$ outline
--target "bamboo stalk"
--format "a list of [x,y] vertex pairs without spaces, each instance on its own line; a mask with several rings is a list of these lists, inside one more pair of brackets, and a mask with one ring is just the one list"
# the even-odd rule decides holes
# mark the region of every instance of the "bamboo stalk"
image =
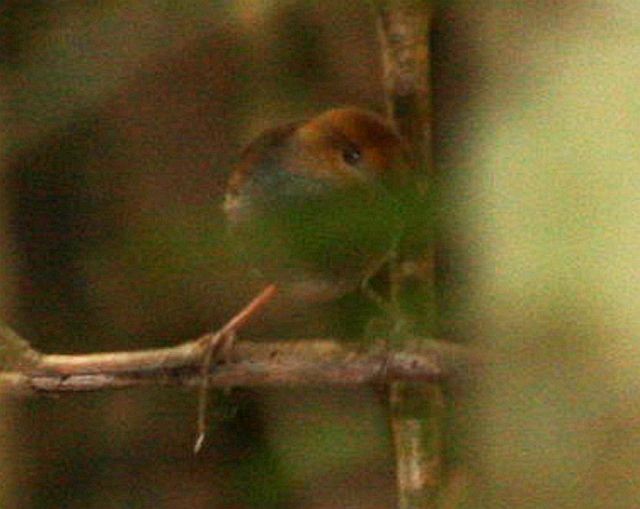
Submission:
[[[374,3],[377,9],[383,68],[383,78],[388,114],[408,143],[410,154],[418,179],[426,179],[428,188],[433,185],[435,170],[433,162],[432,137],[433,128],[430,77],[430,26],[433,13],[433,2],[424,0],[379,0]],[[389,396],[391,426],[396,456],[396,471],[399,509],[436,508],[443,475],[443,465],[445,405],[442,387],[436,383],[417,383],[403,381],[390,383]],[[425,314],[433,320],[436,316],[435,287],[435,255],[432,247],[421,255],[421,261],[428,269],[422,276],[424,282]],[[392,289],[392,294],[402,298],[402,277],[392,277],[393,284],[401,286]],[[397,347],[404,348],[407,339],[400,338]],[[428,323],[427,328],[433,331],[436,323]]]

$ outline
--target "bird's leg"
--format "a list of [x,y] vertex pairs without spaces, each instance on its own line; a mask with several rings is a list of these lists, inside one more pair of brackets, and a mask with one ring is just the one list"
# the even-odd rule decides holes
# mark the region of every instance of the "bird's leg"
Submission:
[[391,317],[392,321],[392,327],[390,332],[391,338],[397,338],[406,334],[409,327],[409,321],[406,314],[402,309],[400,298],[400,294],[402,286],[402,277],[400,264],[396,249],[394,249],[392,255],[389,259],[389,300],[392,313]]
[[[405,316],[401,309],[399,297],[398,270],[398,258],[396,249],[392,248],[383,256],[378,259],[369,268],[366,272],[360,286],[361,290],[365,296],[381,310],[391,322],[390,333],[393,337],[406,329],[407,321]],[[371,281],[374,276],[378,274],[385,265],[388,265],[390,274],[390,282],[389,297],[385,298],[371,286]]]
[[[400,295],[402,288],[402,278],[401,267],[397,249],[397,238],[392,248],[379,258],[374,261],[367,270],[360,284],[360,288],[364,296],[376,305],[382,312],[388,321],[388,326],[384,328],[389,337],[394,338],[400,338],[405,336],[410,326],[406,313],[402,310],[402,306],[400,300]],[[388,297],[383,296],[371,286],[371,280],[379,273],[385,265],[389,268],[389,290]]]
[[360,288],[363,294],[382,311],[390,316],[393,315],[390,302],[377,292],[371,285],[371,281],[390,260],[395,254],[394,250],[391,250],[375,261],[367,270],[360,284]]

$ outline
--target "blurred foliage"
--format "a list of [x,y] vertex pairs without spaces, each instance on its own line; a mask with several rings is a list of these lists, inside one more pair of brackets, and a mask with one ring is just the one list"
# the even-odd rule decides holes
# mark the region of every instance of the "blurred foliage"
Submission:
[[28,342],[22,338],[8,326],[0,322],[0,371],[17,371],[33,365],[37,362],[38,355],[30,346]]
[[292,259],[287,265],[294,270],[301,265],[319,273],[335,272],[334,277],[345,276],[357,280],[362,278],[372,261],[385,256],[394,246],[401,233],[402,221],[398,202],[386,192],[367,189],[349,189],[343,192],[337,191],[327,195],[293,197],[286,202],[272,203],[265,207],[265,215],[253,223],[240,226],[239,236],[247,256],[255,260],[258,267],[268,267],[271,262],[274,271],[283,266],[282,259]]
[[[583,3],[539,12],[530,7],[515,9],[499,1],[477,19],[476,37],[482,38],[483,83],[492,90],[469,109],[469,124],[483,128],[466,154],[475,171],[466,185],[475,192],[464,208],[464,224],[458,228],[476,242],[468,244],[469,292],[463,311],[465,320],[476,333],[475,344],[494,359],[478,383],[469,423],[474,439],[475,492],[483,496],[481,506],[554,507],[634,507],[638,498],[638,484],[630,481],[640,459],[638,447],[628,445],[638,438],[634,425],[621,432],[620,422],[636,422],[639,349],[638,248],[638,131],[640,111],[637,90],[640,11],[636,2]],[[478,501],[470,499],[466,507],[478,507]]]

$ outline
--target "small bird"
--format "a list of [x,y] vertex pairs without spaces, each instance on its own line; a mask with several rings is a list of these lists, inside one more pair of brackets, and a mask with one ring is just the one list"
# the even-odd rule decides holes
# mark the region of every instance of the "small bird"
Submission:
[[239,251],[260,274],[299,302],[328,302],[356,289],[379,269],[392,249],[402,229],[402,220],[395,192],[406,183],[408,167],[404,141],[387,121],[377,114],[353,106],[327,110],[307,121],[291,123],[267,130],[246,147],[229,179],[224,207],[230,231]]

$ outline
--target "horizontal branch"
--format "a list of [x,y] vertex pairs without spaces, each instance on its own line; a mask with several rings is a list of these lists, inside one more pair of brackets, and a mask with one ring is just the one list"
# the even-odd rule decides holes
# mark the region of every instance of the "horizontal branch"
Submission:
[[71,355],[44,354],[31,348],[28,343],[7,327],[0,330],[0,338],[15,351],[4,363],[0,371],[0,394],[27,394],[95,391],[146,385],[198,386],[205,391],[208,387],[386,383],[397,380],[420,381],[433,381],[442,379],[458,365],[467,365],[469,353],[460,347],[449,343],[417,338],[404,344],[402,351],[391,351],[381,348],[387,341],[373,341],[371,350],[363,350],[361,344],[323,339],[265,342],[234,341],[237,331],[275,295],[276,285],[269,285],[219,330],[173,347],[144,350]]
[[[211,387],[386,383],[396,380],[431,381],[443,379],[460,363],[465,363],[462,349],[448,344],[430,340],[418,340],[404,347],[402,352],[385,351],[378,346],[367,352],[357,345],[322,339],[291,341],[259,342],[237,341],[229,358],[211,365],[208,383]],[[41,355],[34,366],[20,371],[0,373],[0,392],[7,394],[23,394],[95,391],[146,385],[168,385],[196,387],[202,383],[201,370],[206,335],[201,338],[173,347],[149,350],[75,355]]]

